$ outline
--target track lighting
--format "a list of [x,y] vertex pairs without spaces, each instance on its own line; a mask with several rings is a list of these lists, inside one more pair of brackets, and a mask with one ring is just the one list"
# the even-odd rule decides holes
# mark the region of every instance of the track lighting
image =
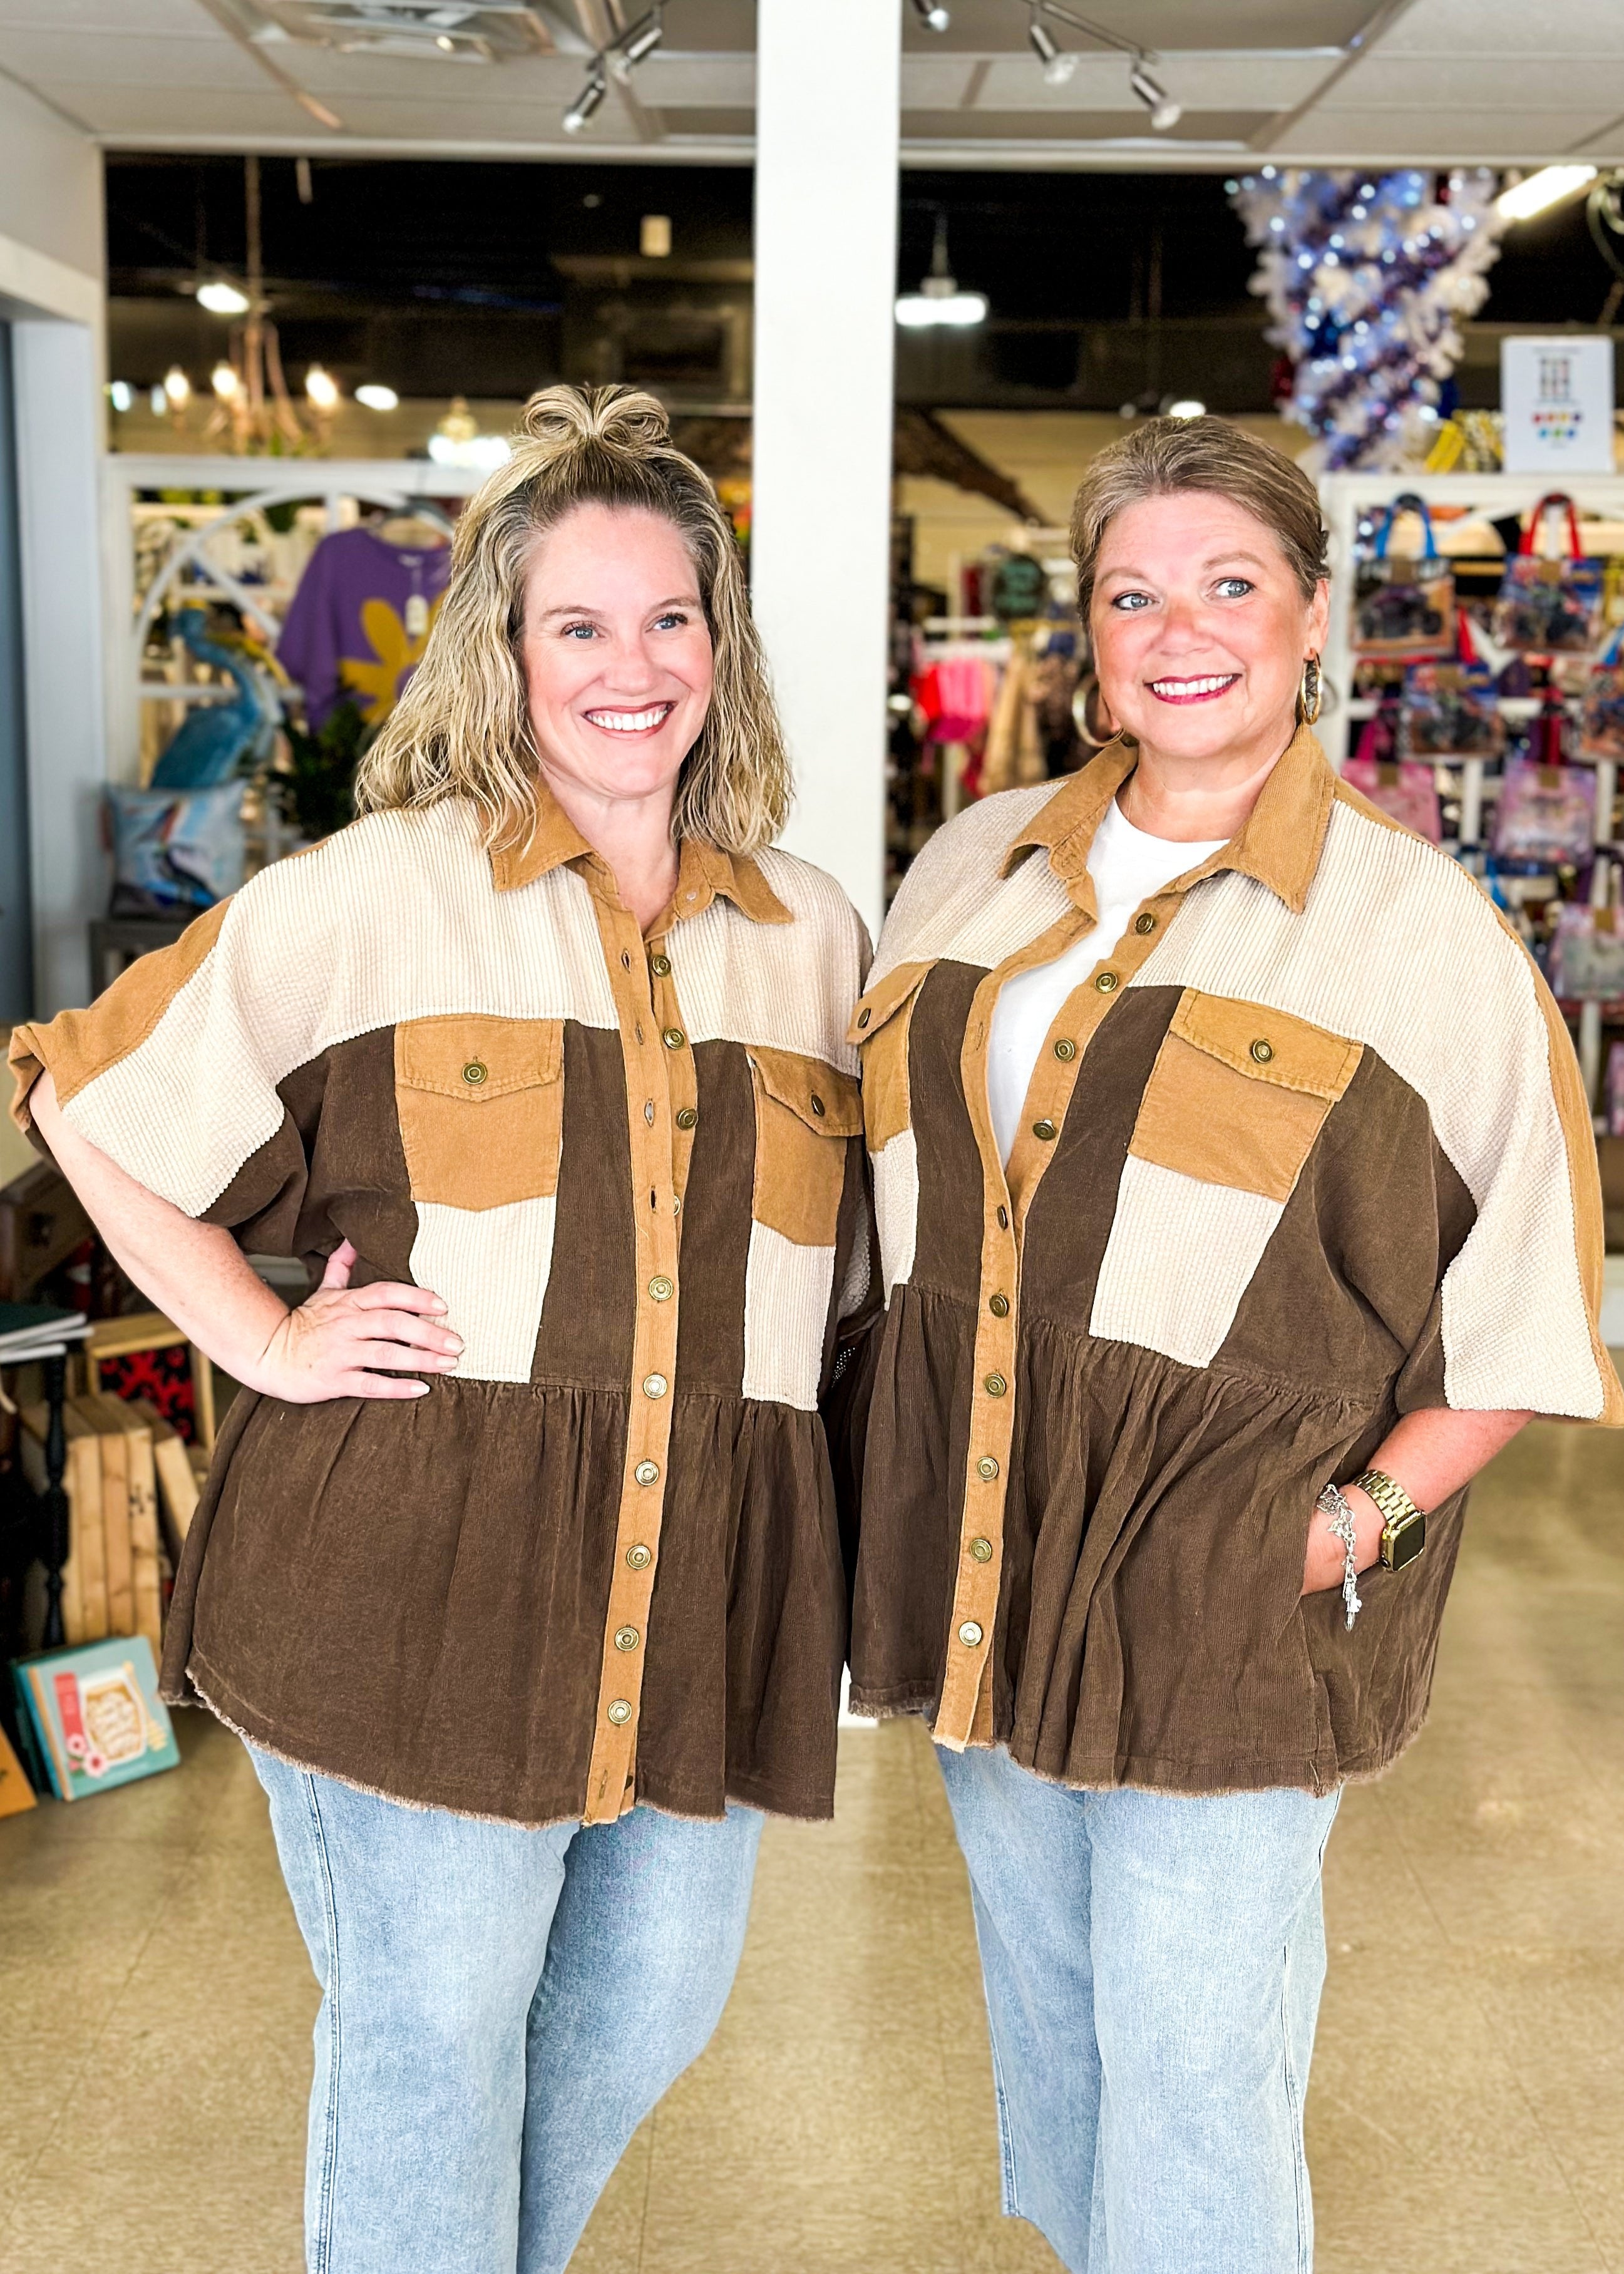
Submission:
[[1183,116],[1183,106],[1170,99],[1166,91],[1148,71],[1142,56],[1136,56],[1129,73],[1131,89],[1150,113],[1150,124],[1154,132],[1167,132],[1176,125]]
[[575,102],[564,114],[561,124],[563,132],[572,135],[581,133],[601,106],[606,93],[606,81],[604,72],[604,59],[601,54],[594,57],[591,69],[586,82]]
[[657,4],[628,31],[613,67],[614,76],[623,84],[629,82],[634,69],[659,46],[663,38],[663,0],[657,0]]
[[950,27],[951,19],[949,8],[938,0],[913,0],[915,12],[922,25],[930,31],[940,34]]
[[1078,60],[1075,56],[1062,51],[1041,19],[1035,6],[1029,20],[1029,43],[1043,66],[1042,76],[1046,84],[1057,87],[1067,83],[1074,73]]
[[223,316],[234,316],[245,313],[251,306],[248,297],[226,279],[214,279],[199,287],[196,296],[199,305],[213,313]]

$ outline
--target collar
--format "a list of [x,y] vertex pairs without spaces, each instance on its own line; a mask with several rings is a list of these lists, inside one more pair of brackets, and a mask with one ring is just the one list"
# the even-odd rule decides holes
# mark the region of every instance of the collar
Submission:
[[[726,898],[745,915],[758,923],[792,922],[793,915],[770,887],[756,861],[689,838],[680,843],[678,885],[668,915],[659,924],[700,914],[718,896]],[[606,876],[607,865],[580,832],[545,782],[537,782],[535,814],[530,835],[521,845],[500,847],[490,855],[493,886],[499,893],[523,887],[559,867],[581,862]]]
[[[1252,876],[1273,892],[1295,914],[1301,914],[1321,855],[1335,779],[1317,737],[1301,726],[1266,780],[1250,816],[1234,839],[1179,883],[1187,885],[1229,869]],[[1094,909],[1087,861],[1094,837],[1110,803],[1138,763],[1136,748],[1119,741],[1109,746],[1046,802],[1008,849],[1002,871],[1007,877],[1028,852],[1041,847],[1078,904]]]

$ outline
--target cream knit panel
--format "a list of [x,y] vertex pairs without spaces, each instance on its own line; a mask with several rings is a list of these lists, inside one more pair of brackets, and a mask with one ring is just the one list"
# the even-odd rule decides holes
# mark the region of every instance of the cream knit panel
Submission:
[[1521,1408],[1590,1419],[1601,1413],[1604,1395],[1579,1276],[1571,1172],[1550,1076],[1548,1040],[1532,966],[1472,880],[1429,843],[1375,822],[1339,799],[1331,814],[1321,862],[1300,918],[1258,881],[1230,872],[1198,885],[1132,986],[1190,987],[1277,1008],[1366,1043],[1425,1100],[1438,1141],[1477,1201],[1477,1222],[1445,1278],[1442,1293],[1447,1399],[1458,1408]]
[[616,1018],[587,885],[563,869],[510,893],[496,894],[467,808],[450,802],[421,815],[384,814],[365,819],[306,855],[265,870],[234,899],[210,955],[170,1001],[154,1030],[135,1050],[85,1087],[67,1109],[74,1126],[145,1185],[195,1216],[207,1209],[282,1121],[276,1084],[331,1045],[402,1020],[465,1012],[515,1018],[562,1018],[613,1029]]
[[858,1057],[845,1037],[853,1006],[861,990],[868,943],[861,920],[835,880],[808,862],[771,849],[756,856],[763,877],[795,920],[791,924],[755,922],[719,896],[701,915],[673,925],[665,941],[686,1028],[693,1043],[723,1040],[803,1053],[855,1078]]
[[978,802],[936,832],[909,866],[883,929],[868,986],[872,987],[898,964],[948,958],[992,967],[1038,936],[1073,905],[1041,848],[1026,857],[1009,880],[999,875],[1010,845],[1059,787],[1051,783],[999,794]]
[[417,1202],[418,1229],[409,1262],[413,1283],[439,1294],[447,1306],[445,1323],[462,1337],[464,1346],[455,1372],[461,1377],[523,1383],[530,1380],[541,1313],[549,1279],[557,1201],[551,1196],[472,1211],[438,1203]]
[[891,1287],[910,1279],[915,1259],[920,1192],[916,1137],[911,1128],[894,1136],[871,1160],[884,1297],[888,1307]]
[[747,1259],[742,1395],[813,1411],[816,1408],[825,1329],[833,1288],[836,1248],[801,1246],[765,1225],[752,1223]]
[[1094,1336],[1154,1350],[1195,1368],[1208,1366],[1230,1330],[1238,1307],[1283,1210],[1282,1203],[1255,1193],[1202,1181],[1130,1155],[1124,1163],[1111,1231],[1097,1283],[1089,1329]]

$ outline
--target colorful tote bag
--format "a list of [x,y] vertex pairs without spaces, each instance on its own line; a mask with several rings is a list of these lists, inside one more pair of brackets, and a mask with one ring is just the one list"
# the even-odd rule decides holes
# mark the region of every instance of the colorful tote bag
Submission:
[[[1399,495],[1386,510],[1372,555],[1360,562],[1356,574],[1353,645],[1356,655],[1365,661],[1406,661],[1447,657],[1454,651],[1455,608],[1453,571],[1439,553],[1425,502],[1410,493]],[[1390,556],[1388,544],[1398,516],[1408,509],[1420,516],[1426,550],[1419,560]]]
[[[1518,553],[1507,560],[1494,614],[1494,636],[1500,644],[1520,653],[1544,655],[1580,654],[1592,652],[1598,642],[1604,599],[1604,562],[1582,554],[1577,518],[1572,500],[1562,493],[1550,493],[1535,507],[1521,536]],[[1533,547],[1548,508],[1565,508],[1569,554],[1567,558],[1536,557]]]
[[1357,753],[1343,764],[1343,779],[1390,817],[1435,844],[1441,842],[1442,832],[1440,802],[1432,766],[1397,758],[1399,728],[1397,705],[1385,704],[1363,727]]

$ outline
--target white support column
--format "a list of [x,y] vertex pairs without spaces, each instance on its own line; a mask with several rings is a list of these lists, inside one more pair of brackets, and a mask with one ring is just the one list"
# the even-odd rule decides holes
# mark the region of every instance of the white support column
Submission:
[[897,181],[899,124],[900,0],[758,0],[752,576],[755,612],[765,644],[797,777],[798,798],[785,844],[837,876],[876,935],[883,911],[886,663],[891,475]]
[[14,323],[13,345],[33,896],[35,1008],[43,1016],[89,999],[87,921],[106,907],[108,866],[101,839],[101,805],[106,774],[98,476],[101,440],[99,343],[90,326],[57,320]]

